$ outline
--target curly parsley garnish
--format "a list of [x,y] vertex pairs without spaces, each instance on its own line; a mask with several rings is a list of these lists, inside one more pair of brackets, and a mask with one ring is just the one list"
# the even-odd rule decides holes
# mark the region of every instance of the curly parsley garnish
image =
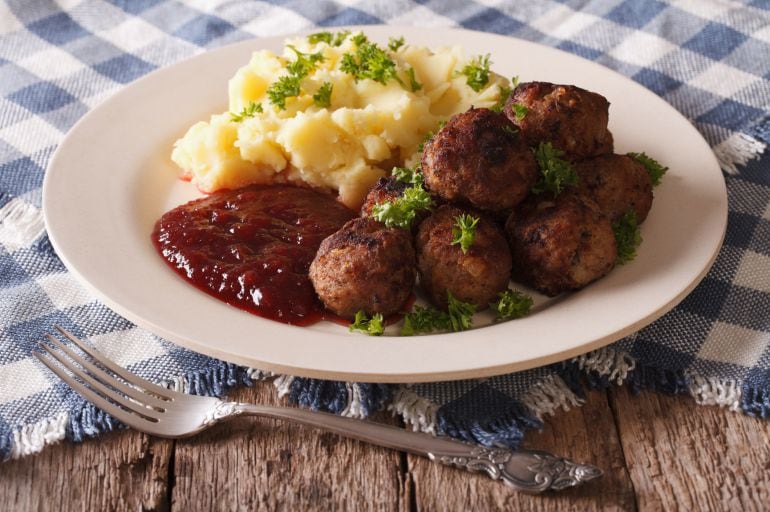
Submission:
[[429,131],[418,146],[417,150],[421,153],[424,151],[424,147],[427,142],[439,131],[448,123],[443,120],[439,122],[438,127],[436,131]]
[[526,106],[514,103],[512,106],[512,110],[514,114],[516,122],[521,122],[525,118],[529,111],[529,110]]
[[364,311],[360,310],[356,314],[353,322],[349,327],[350,332],[360,331],[371,336],[381,336],[384,332],[384,320],[382,314],[378,313],[369,318]]
[[498,300],[490,304],[491,309],[495,312],[498,320],[507,320],[520,318],[526,316],[530,311],[534,303],[532,297],[519,291],[509,289],[498,294]]
[[266,92],[272,104],[282,110],[286,110],[286,100],[290,97],[297,97],[300,93],[300,84],[303,77],[291,75],[286,75],[279,78],[278,81],[270,85]]
[[323,42],[331,46],[337,47],[342,44],[350,33],[350,31],[342,31],[335,33],[325,31],[323,32],[315,33],[308,36],[308,42],[312,44],[316,44]]
[[519,83],[519,76],[514,76],[511,81],[510,87],[504,86],[500,87],[500,96],[497,102],[494,106],[490,107],[490,111],[491,110],[498,113],[502,112],[504,108],[508,98],[513,90],[515,90]]
[[631,261],[636,257],[636,249],[641,244],[642,240],[635,211],[631,209],[611,225],[615,236],[617,249],[617,257],[616,264],[622,265]]
[[532,189],[532,193],[539,194],[547,191],[557,196],[567,187],[576,186],[578,182],[578,176],[570,163],[563,159],[564,152],[552,146],[553,145],[549,142],[539,144],[535,151],[535,156],[540,169],[541,177]]
[[400,332],[401,335],[408,336],[436,331],[447,331],[451,329],[451,322],[448,313],[433,308],[416,305],[411,312],[405,315],[404,320],[404,324]]
[[355,54],[349,53],[343,54],[340,66],[340,70],[353,76],[357,81],[363,79],[370,79],[385,85],[389,80],[394,79],[401,82],[396,73],[396,63],[388,56],[387,52],[382,49],[376,44],[371,42],[362,34],[357,34],[352,38],[357,45]]
[[313,100],[316,106],[323,108],[326,107],[330,107],[331,103],[331,97],[333,88],[333,84],[330,82],[324,82],[318,90],[313,96]]
[[650,176],[653,186],[659,185],[662,179],[663,175],[667,172],[668,168],[661,165],[659,162],[642,152],[643,153],[628,153],[628,156],[630,156],[636,160],[644,166]]
[[469,329],[472,327],[472,319],[477,307],[475,304],[463,302],[455,298],[449,290],[447,290],[448,306],[448,312],[452,331],[457,332]]
[[389,39],[388,48],[393,52],[395,52],[405,44],[405,41],[403,36],[402,36],[398,38],[390,37]]
[[286,66],[287,71],[292,75],[302,77],[309,75],[315,68],[317,64],[324,61],[324,58],[322,52],[310,53],[304,53],[298,50],[292,45],[287,45],[295,54],[297,58]]
[[418,211],[432,209],[434,205],[433,199],[421,185],[416,185],[405,190],[402,196],[392,201],[377,204],[372,208],[371,216],[376,220],[383,223],[389,227],[397,227],[408,229],[415,218]]
[[243,108],[240,113],[230,113],[230,120],[233,122],[242,122],[244,119],[254,117],[258,113],[263,113],[263,108],[261,103],[257,103],[253,101],[249,103],[249,105]]
[[459,245],[464,255],[474,243],[476,227],[480,219],[469,214],[460,214],[455,219],[455,224],[452,229],[453,238],[450,245]]
[[415,92],[422,89],[423,85],[416,80],[415,73],[413,68],[409,68],[407,71],[407,75],[409,80],[411,91]]
[[479,92],[482,88],[488,84],[489,80],[490,65],[489,54],[483,56],[479,55],[470,61],[459,73],[460,74],[466,76],[467,83],[474,91]]
[[424,182],[424,178],[419,165],[412,168],[400,167],[394,167],[391,172],[391,173],[398,181],[412,185],[422,186]]

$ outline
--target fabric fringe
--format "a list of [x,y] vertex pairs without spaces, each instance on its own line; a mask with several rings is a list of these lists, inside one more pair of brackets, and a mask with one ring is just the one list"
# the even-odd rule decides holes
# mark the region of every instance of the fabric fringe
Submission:
[[350,417],[365,418],[384,407],[391,394],[390,386],[386,384],[351,383],[339,381],[329,381],[298,377],[283,376],[276,379],[274,383],[280,397],[287,396],[290,403],[318,411],[323,411]]
[[65,438],[66,430],[69,419],[69,412],[63,412],[56,416],[22,428],[12,433],[10,437],[4,442],[0,439],[0,453],[9,453],[11,459],[14,459],[40,452],[46,446],[57,442]]
[[436,413],[437,427],[437,433],[470,442],[478,443],[487,446],[499,446],[513,448],[518,447],[523,439],[525,431],[534,428],[542,428],[542,423],[523,403],[513,401],[505,412],[492,418],[477,419],[471,420],[457,415],[445,408],[440,408]]
[[733,379],[722,380],[711,378],[705,378],[699,375],[691,373],[685,376],[689,382],[689,392],[694,398],[696,402],[701,405],[716,405],[724,407],[728,407],[731,411],[736,411],[740,410],[742,390],[741,384],[737,381]]
[[393,415],[400,415],[406,424],[411,426],[413,431],[420,431],[432,434],[437,434],[436,429],[437,421],[436,416],[439,406],[433,402],[422,397],[413,391],[408,386],[404,386],[397,389],[393,396],[393,400],[388,406],[388,410],[392,411]]
[[544,415],[554,415],[556,411],[560,409],[566,411],[573,407],[582,405],[584,402],[584,398],[575,393],[559,375],[550,375],[534,386],[526,394],[522,399],[522,403],[528,408],[537,419],[542,421]]
[[736,132],[712,149],[719,162],[721,167],[726,173],[734,175],[739,173],[738,167],[746,165],[749,161],[760,156],[765,151],[767,144],[750,135],[744,133]]

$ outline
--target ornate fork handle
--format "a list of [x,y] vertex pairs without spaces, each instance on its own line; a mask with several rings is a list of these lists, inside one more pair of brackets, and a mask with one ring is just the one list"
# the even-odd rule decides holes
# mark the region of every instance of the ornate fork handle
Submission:
[[254,415],[292,421],[316,427],[370,443],[424,456],[446,465],[451,465],[471,471],[485,471],[493,480],[501,480],[506,484],[523,492],[538,493],[548,490],[560,490],[587,482],[602,475],[602,471],[595,466],[576,463],[543,451],[519,450],[514,451],[502,448],[488,448],[446,438],[441,438],[382,424],[300,409],[276,407],[230,402],[220,402],[209,417],[211,423],[236,415]]

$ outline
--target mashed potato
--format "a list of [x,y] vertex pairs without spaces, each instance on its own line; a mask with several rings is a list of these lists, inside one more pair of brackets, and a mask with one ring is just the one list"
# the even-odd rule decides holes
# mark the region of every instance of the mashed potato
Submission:
[[[395,76],[383,81],[358,77],[344,70],[344,60],[354,56],[365,39],[359,34],[336,34],[336,40],[327,42],[306,38],[288,39],[281,57],[265,50],[255,52],[248,64],[238,70],[229,83],[229,111],[195,124],[174,145],[172,159],[203,192],[237,188],[254,183],[289,182],[337,191],[342,202],[354,209],[360,205],[368,189],[394,165],[414,164],[419,157],[418,148],[428,132],[435,130],[441,121],[472,106],[487,107],[496,104],[507,81],[490,71],[488,82],[474,90],[461,70],[469,63],[458,46],[435,51],[405,44],[394,51],[379,45],[393,63]],[[318,55],[298,81],[299,95],[285,94],[283,107],[270,95],[272,87],[293,72],[286,67],[313,54]],[[330,83],[331,95],[327,103],[321,93]]]

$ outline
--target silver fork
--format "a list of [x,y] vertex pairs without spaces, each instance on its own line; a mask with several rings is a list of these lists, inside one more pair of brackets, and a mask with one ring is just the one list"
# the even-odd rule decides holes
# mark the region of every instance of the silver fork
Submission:
[[136,430],[161,437],[176,438],[194,435],[225,419],[240,415],[251,415],[291,421],[320,428],[358,440],[427,457],[432,460],[472,471],[485,471],[493,480],[501,480],[513,488],[530,493],[565,489],[599,477],[603,472],[595,466],[577,463],[542,451],[490,448],[377,423],[295,408],[268,406],[224,401],[217,398],[189,395],[158,386],[124,369],[61,327],[55,327],[94,361],[90,361],[49,334],[47,338],[58,351],[45,342],[40,345],[48,355],[35,351],[35,356],[60,378],[91,403]]

